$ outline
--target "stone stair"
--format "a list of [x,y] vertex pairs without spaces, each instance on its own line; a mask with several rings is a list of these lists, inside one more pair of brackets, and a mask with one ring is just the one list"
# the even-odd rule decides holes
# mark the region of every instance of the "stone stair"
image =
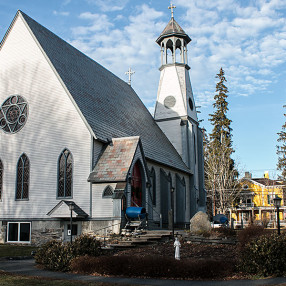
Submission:
[[116,249],[132,248],[139,247],[156,243],[161,241],[165,241],[171,239],[172,235],[173,234],[169,231],[161,230],[147,230],[139,234],[133,236],[127,237],[123,240],[120,241],[116,244],[110,244],[109,247]]
[[189,236],[187,239],[187,243],[202,244],[211,244],[215,245],[220,244],[229,244],[233,245],[237,244],[237,239],[231,238],[233,239],[227,238],[222,238],[224,237],[217,238],[219,237],[215,238],[198,236]]

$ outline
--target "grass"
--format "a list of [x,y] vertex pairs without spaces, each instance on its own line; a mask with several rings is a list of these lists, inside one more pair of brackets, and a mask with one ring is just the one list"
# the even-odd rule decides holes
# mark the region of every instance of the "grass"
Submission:
[[31,252],[37,250],[37,247],[35,247],[27,245],[14,245],[4,244],[0,244],[0,257],[10,257],[27,256],[31,256]]
[[[0,272],[0,285],[3,286],[28,286],[26,285],[33,286],[66,286],[81,286],[79,285],[88,286],[111,286],[120,285],[115,283],[93,282],[74,281],[66,280],[57,280],[44,278],[34,277],[28,277],[15,275],[4,272]],[[124,284],[127,285],[129,284]]]

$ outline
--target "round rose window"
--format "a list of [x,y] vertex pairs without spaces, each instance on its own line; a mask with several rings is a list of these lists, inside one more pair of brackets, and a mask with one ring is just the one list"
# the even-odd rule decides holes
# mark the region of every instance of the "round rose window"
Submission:
[[28,117],[28,104],[27,102],[22,96],[18,95],[13,95],[6,99],[2,105],[0,111],[0,128],[6,133],[15,133],[22,129],[26,122]]

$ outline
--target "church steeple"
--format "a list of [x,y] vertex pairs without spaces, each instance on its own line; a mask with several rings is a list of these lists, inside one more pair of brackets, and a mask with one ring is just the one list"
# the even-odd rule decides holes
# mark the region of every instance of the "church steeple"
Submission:
[[174,14],[173,9],[176,7],[171,4],[171,18],[167,25],[156,41],[161,48],[161,55],[160,80],[158,90],[154,116],[157,123],[166,135],[182,157],[186,164],[194,171],[196,161],[196,146],[195,142],[197,137],[197,132],[198,122],[197,115],[189,74],[190,67],[188,65],[187,46],[191,39],[174,19]]
[[[187,45],[191,40],[191,39],[174,19],[174,14],[173,9],[177,7],[172,5],[168,8],[171,9],[171,19],[165,28],[156,41],[161,47],[161,65],[170,64],[168,61],[168,50],[170,50],[172,54],[172,63],[179,62],[183,64],[187,64]],[[178,48],[180,51],[180,59],[176,59],[176,51]]]

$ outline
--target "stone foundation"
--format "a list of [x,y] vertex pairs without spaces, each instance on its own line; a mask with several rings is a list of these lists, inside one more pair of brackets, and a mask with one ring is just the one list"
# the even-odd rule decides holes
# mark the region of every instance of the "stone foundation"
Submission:
[[34,245],[41,245],[51,240],[62,240],[63,238],[63,231],[64,231],[62,223],[59,221],[33,221],[32,223],[31,240],[31,244]]
[[[65,228],[69,222],[66,220],[57,220],[53,221],[49,220],[45,221],[32,221],[31,226],[31,245],[40,246],[48,241],[52,240],[69,241],[65,235],[67,231]],[[76,220],[72,223],[77,223],[79,231],[78,235],[83,234],[88,234],[105,237],[111,234],[120,234],[121,227],[121,220],[117,220],[97,221],[80,221]],[[5,243],[7,240],[7,222],[0,222],[0,243]],[[26,220],[27,222],[30,220]]]

